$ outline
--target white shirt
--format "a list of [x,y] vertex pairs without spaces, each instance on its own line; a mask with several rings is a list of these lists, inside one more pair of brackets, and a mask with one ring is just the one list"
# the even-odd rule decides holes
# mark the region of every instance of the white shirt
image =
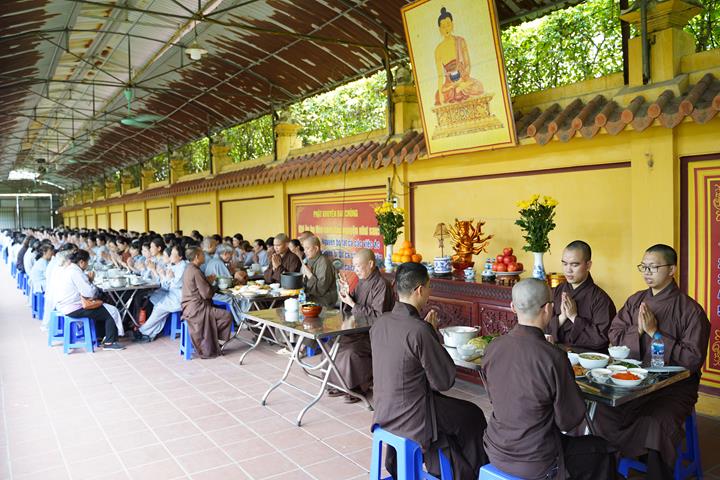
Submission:
[[80,296],[88,298],[95,298],[98,294],[97,290],[91,283],[84,272],[78,265],[72,263],[67,266],[56,270],[53,276],[52,281],[53,297],[56,303],[56,310],[65,315],[73,312],[82,308]]

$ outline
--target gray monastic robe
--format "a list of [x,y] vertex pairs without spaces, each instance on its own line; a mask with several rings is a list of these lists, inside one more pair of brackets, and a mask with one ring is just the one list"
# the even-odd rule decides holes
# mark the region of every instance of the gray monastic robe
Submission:
[[659,451],[664,463],[672,467],[675,461],[677,445],[682,436],[684,420],[691,412],[698,398],[700,371],[706,356],[710,331],[710,325],[707,315],[699,304],[679,290],[677,283],[673,282],[655,296],[650,289],[637,292],[628,299],[612,322],[609,333],[610,342],[615,345],[626,345],[631,349],[630,358],[641,359],[645,365],[650,365],[652,339],[645,332],[641,337],[638,332],[638,311],[643,301],[656,317],[665,346],[665,365],[681,365],[692,372],[691,377],[627,404],[615,408],[599,405],[595,422],[597,432],[619,448],[624,456],[638,456],[647,453],[648,449]]
[[[556,342],[570,347],[575,351],[591,351],[606,352],[608,347],[608,331],[610,323],[616,314],[616,307],[606,292],[595,284],[590,273],[587,278],[580,286],[574,289],[567,281],[562,283],[554,289],[554,313],[546,332],[552,334]],[[562,293],[566,293],[577,303],[577,315],[574,322],[567,320],[559,327],[559,316],[561,312]]]
[[280,283],[282,273],[287,272],[300,272],[302,264],[298,256],[288,250],[281,257],[281,263],[278,268],[274,268],[271,261],[270,261],[269,265],[264,274],[265,283]]
[[518,324],[506,335],[497,338],[490,343],[483,358],[482,374],[488,395],[493,405],[493,412],[486,431],[484,441],[486,452],[492,464],[511,475],[527,479],[540,479],[562,459],[561,431],[569,431],[582,422],[586,409],[582,395],[575,381],[572,369],[565,352],[546,341],[543,332],[540,328]]
[[[356,388],[371,383],[373,376],[370,338],[368,334],[356,334],[339,337],[340,345],[335,361],[336,366],[349,388]],[[392,287],[376,267],[366,279],[360,280],[351,296],[356,303],[351,312],[355,319],[360,323],[372,326],[376,320],[385,312],[392,310],[395,301]],[[330,382],[339,383],[333,374]]]
[[230,327],[232,320],[230,312],[212,306],[213,289],[199,268],[193,264],[189,262],[183,276],[182,299],[182,318],[187,321],[193,346],[201,358],[211,358],[217,356],[219,349],[218,339],[228,340],[230,335]]
[[307,265],[313,273],[313,277],[305,280],[305,291],[308,300],[319,304],[325,307],[334,307],[338,299],[335,270],[330,259],[324,255],[320,254],[313,258],[308,258]]

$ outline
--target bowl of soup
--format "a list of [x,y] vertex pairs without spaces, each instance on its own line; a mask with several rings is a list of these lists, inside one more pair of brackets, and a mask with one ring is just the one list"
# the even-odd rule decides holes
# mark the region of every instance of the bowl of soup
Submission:
[[582,367],[587,369],[602,368],[606,367],[609,362],[609,356],[605,354],[592,352],[586,352],[578,355],[578,360]]

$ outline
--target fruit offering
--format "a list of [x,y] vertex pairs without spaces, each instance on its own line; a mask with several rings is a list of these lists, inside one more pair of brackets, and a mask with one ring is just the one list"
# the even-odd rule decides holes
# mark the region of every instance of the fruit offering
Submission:
[[513,249],[509,247],[505,247],[502,252],[495,257],[495,261],[492,265],[491,269],[495,272],[522,272],[524,267],[522,263],[517,262],[517,258],[513,253]]
[[417,252],[410,241],[403,241],[400,249],[393,253],[392,258],[392,263],[405,263],[410,262],[421,263],[423,258],[421,254]]

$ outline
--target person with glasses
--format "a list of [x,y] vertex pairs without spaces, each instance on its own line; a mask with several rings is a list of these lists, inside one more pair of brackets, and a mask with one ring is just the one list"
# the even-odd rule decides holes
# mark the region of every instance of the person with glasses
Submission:
[[[388,432],[413,440],[422,446],[427,472],[439,478],[439,449],[449,459],[453,470],[453,479],[478,479],[479,468],[488,462],[482,441],[486,423],[483,411],[473,403],[441,394],[454,386],[456,370],[453,360],[441,343],[437,329],[437,314],[433,309],[423,317],[420,313],[427,304],[431,291],[428,271],[422,264],[409,262],[399,266],[396,273],[396,286],[399,299],[390,312],[383,313],[373,324],[370,331],[373,370],[375,374],[374,399],[374,422]],[[392,477],[396,478],[396,455],[393,449],[387,449],[385,465]]]
[[612,345],[627,345],[630,349],[630,358],[642,360],[645,365],[650,365],[652,337],[659,331],[664,342],[664,365],[686,367],[691,373],[691,377],[616,408],[599,405],[595,422],[597,432],[619,448],[625,457],[647,455],[648,479],[672,479],[677,446],[682,437],[684,420],[691,412],[697,400],[700,377],[708,346],[710,325],[707,315],[697,302],[679,290],[674,278],[677,268],[677,253],[669,245],[657,244],[647,249],[638,268],[648,288],[629,297],[612,322],[608,333]]
[[550,289],[544,281],[536,279],[525,279],[513,286],[511,307],[518,319],[518,324],[507,334],[497,338],[490,343],[484,355],[481,376],[493,408],[484,439],[485,449],[491,463],[497,468],[515,477],[534,480],[567,478],[594,480],[615,478],[614,456],[604,439],[594,436],[573,437],[560,433],[574,430],[585,419],[586,407],[565,352],[545,340],[544,331],[553,316],[553,298]]
[[562,267],[566,281],[557,286],[553,292],[554,311],[546,332],[552,335],[555,342],[564,345],[577,352],[589,351],[606,352],[608,345],[608,332],[611,320],[617,315],[615,305],[607,293],[595,283],[590,273],[592,251],[590,245],[581,240],[575,240],[566,246],[562,255]]

